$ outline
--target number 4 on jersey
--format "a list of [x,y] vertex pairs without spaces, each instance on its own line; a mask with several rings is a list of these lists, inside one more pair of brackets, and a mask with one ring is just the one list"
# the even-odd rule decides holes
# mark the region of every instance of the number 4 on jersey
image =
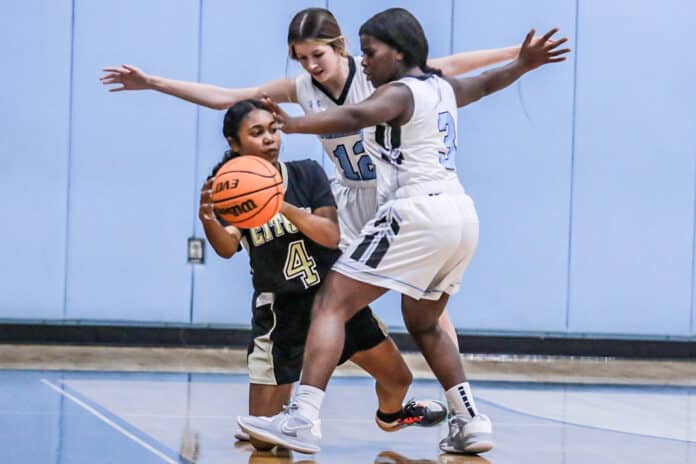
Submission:
[[320,282],[320,277],[316,269],[316,263],[313,257],[308,255],[303,239],[289,243],[288,252],[284,268],[284,275],[287,280],[300,277],[305,288],[308,288]]

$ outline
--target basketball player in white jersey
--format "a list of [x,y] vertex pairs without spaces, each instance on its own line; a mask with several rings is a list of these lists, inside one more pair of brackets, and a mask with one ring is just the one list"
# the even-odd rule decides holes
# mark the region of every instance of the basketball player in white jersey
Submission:
[[449,434],[439,445],[444,452],[479,453],[493,448],[491,422],[485,415],[479,414],[456,347],[437,324],[450,295],[458,291],[462,275],[472,256],[478,242],[478,219],[474,205],[461,186],[455,171],[457,108],[510,85],[524,74],[545,64],[562,61],[570,50],[557,48],[568,39],[550,40],[557,29],[550,30],[540,41],[532,44],[533,30],[526,36],[516,62],[469,79],[443,79],[426,64],[428,45],[419,22],[406,9],[392,8],[376,15],[361,26],[360,33],[365,73],[378,90],[364,102],[298,118],[289,118],[274,103],[267,101],[287,133],[349,133],[371,126],[375,128],[363,141],[377,165],[379,211],[363,229],[360,238],[349,246],[327,276],[315,299],[300,383],[294,400],[284,412],[270,418],[239,417],[239,426],[254,437],[306,453],[318,452],[321,438],[319,412],[328,380],[339,359],[343,342],[343,323],[361,308],[391,289],[402,293],[402,312],[405,324],[445,391],[451,415]]
[[[343,105],[359,103],[371,95],[374,89],[356,59],[347,53],[345,40],[337,21],[330,11],[322,8],[308,8],[296,13],[289,26],[288,41],[290,57],[298,61],[307,72],[296,78],[278,79],[253,88],[224,88],[201,83],[180,81],[149,75],[130,65],[103,69],[106,73],[101,79],[104,84],[122,84],[110,91],[151,89],[181,98],[188,101],[215,109],[226,109],[241,100],[259,98],[265,94],[276,102],[299,103],[307,115]],[[358,237],[364,225],[375,215],[377,208],[375,192],[376,178],[375,167],[362,136],[371,139],[369,135],[358,130],[347,133],[324,134],[319,137],[324,149],[336,166],[336,175],[331,184],[338,208],[341,237],[340,249],[344,250]],[[489,65],[516,58],[519,52],[519,45],[505,48],[466,52],[431,60],[427,64],[442,70],[444,75],[455,76]],[[445,311],[439,323],[457,344],[456,331]]]

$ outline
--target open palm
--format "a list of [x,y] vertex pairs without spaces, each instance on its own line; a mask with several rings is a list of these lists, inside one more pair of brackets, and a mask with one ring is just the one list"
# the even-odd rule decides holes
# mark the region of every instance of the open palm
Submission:
[[149,86],[147,82],[148,76],[138,68],[130,65],[125,64],[120,67],[107,67],[102,70],[106,73],[99,78],[104,85],[120,84],[122,87],[114,87],[109,89],[109,91],[114,92],[129,90],[138,90],[149,89]]
[[534,28],[528,33],[521,47],[518,60],[526,69],[530,71],[548,63],[562,62],[567,58],[564,55],[572,51],[568,48],[558,49],[559,46],[568,41],[567,36],[557,40],[552,40],[553,35],[558,32],[558,28],[553,28],[538,40],[533,40],[535,32]]

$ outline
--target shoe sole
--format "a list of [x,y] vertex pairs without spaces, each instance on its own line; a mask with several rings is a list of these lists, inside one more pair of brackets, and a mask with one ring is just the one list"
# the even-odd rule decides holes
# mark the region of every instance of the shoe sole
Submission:
[[234,433],[234,437],[237,441],[241,441],[246,442],[250,441],[248,434],[239,431]]
[[238,424],[241,429],[252,437],[265,442],[274,443],[277,445],[306,454],[317,454],[320,450],[319,446],[309,447],[300,445],[294,442],[279,438],[279,437],[268,432],[262,429],[258,429],[254,427],[247,426],[238,421]]
[[378,427],[382,430],[386,432],[395,432],[400,430],[408,426],[407,424],[401,424],[394,426],[391,427],[383,425],[383,423],[378,419],[380,418],[375,417],[375,422]]
[[[440,446],[441,450],[447,453],[462,454],[480,454],[491,450],[495,446],[492,440],[484,438],[484,436],[471,435],[462,448],[450,446]],[[484,434],[487,435],[491,434]]]
[[441,424],[446,418],[444,415],[443,418],[437,422],[425,425],[420,422],[415,422],[410,424],[404,423],[399,424],[395,426],[388,426],[377,417],[375,417],[375,422],[378,427],[382,430],[386,432],[395,432],[403,429],[409,427],[419,427],[426,428],[435,427]]

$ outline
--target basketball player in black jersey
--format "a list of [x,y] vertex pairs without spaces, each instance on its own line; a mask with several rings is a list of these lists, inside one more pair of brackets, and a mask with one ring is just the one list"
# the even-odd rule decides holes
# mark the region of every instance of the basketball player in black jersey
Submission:
[[[282,174],[285,190],[284,202],[279,214],[263,226],[251,229],[240,229],[226,223],[215,214],[211,195],[212,175],[202,187],[199,216],[210,243],[220,257],[230,258],[243,246],[249,254],[255,292],[252,301],[252,339],[248,348],[248,362],[250,382],[249,399],[249,413],[256,416],[271,416],[281,411],[283,406],[290,403],[292,383],[299,379],[314,297],[324,278],[340,254],[338,247],[340,236],[335,202],[325,172],[317,162],[309,159],[284,163],[278,160],[280,134],[273,116],[257,100],[244,100],[232,106],[225,115],[223,131],[231,149],[213,170],[213,174],[228,160],[235,156],[259,156],[274,164]],[[401,406],[413,377],[398,350],[367,306],[346,323],[345,343],[340,362],[350,359],[375,378],[379,407],[375,418],[378,426],[387,431],[394,431],[409,425],[435,425],[446,417],[446,408],[443,403],[432,401],[410,401]],[[258,448],[264,448],[264,443],[253,443]]]

